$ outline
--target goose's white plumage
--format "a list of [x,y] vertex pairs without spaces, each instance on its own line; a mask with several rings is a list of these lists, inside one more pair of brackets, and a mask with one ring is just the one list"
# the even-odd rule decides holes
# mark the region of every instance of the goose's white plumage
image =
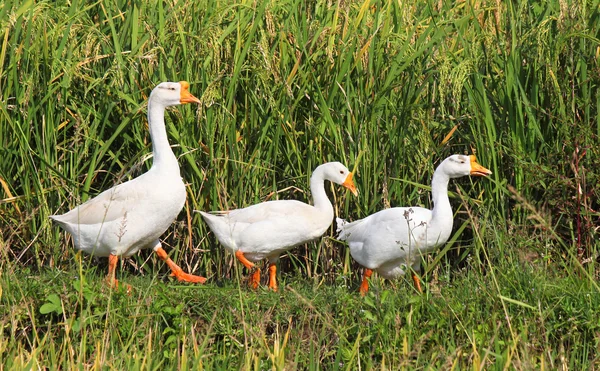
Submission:
[[294,200],[280,200],[264,202],[241,209],[212,213],[200,212],[204,219],[219,241],[228,251],[232,253],[249,269],[256,269],[250,278],[250,286],[257,288],[260,280],[260,270],[255,268],[254,262],[267,258],[269,262],[269,287],[277,291],[276,276],[276,263],[282,253],[294,247],[322,236],[332,223],[334,215],[333,207],[325,192],[324,181],[328,180],[341,185],[349,189],[357,196],[357,192],[352,179],[352,174],[345,166],[338,162],[330,162],[317,167],[311,177],[311,190],[313,198],[313,205]]
[[[373,271],[390,280],[404,274],[409,266],[415,271],[420,271],[421,256],[430,252],[438,246],[446,242],[450,236],[453,224],[453,214],[448,196],[448,184],[450,179],[470,175],[487,176],[492,172],[477,163],[475,156],[454,155],[445,159],[435,170],[432,180],[432,198],[434,206],[432,210],[419,207],[397,207],[380,211],[360,220],[349,223],[337,217],[338,238],[348,243],[352,257],[366,269],[360,289],[362,296],[368,291],[368,279]],[[418,278],[413,274],[417,288],[421,290]]]
[[186,191],[180,173],[178,162],[168,142],[164,119],[164,112],[166,107],[188,103],[201,103],[188,91],[189,83],[183,82],[162,82],[151,92],[148,102],[148,123],[153,149],[153,165],[149,171],[138,177],[109,189],[81,205],[62,215],[54,215],[50,217],[72,236],[76,248],[88,254],[103,257],[109,257],[109,274],[107,278],[111,284],[115,284],[114,271],[118,257],[129,257],[143,248],[153,248],[162,260],[166,261],[175,276],[182,281],[203,283],[205,278],[184,273],[167,255],[161,246],[159,239],[177,216],[185,203]]

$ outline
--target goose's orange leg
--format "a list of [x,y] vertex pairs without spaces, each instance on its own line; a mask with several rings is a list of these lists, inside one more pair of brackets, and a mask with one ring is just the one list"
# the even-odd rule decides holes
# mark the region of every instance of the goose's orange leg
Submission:
[[166,252],[163,248],[159,246],[154,249],[160,259],[164,261],[168,265],[172,272],[171,275],[176,277],[178,281],[204,284],[207,278],[186,273],[176,264],[169,258]]
[[369,280],[373,272],[371,269],[365,268],[362,283],[361,283],[359,291],[361,296],[365,296],[367,293],[369,288],[369,284],[368,280]]
[[253,289],[257,289],[259,285],[260,281],[260,268],[257,268],[254,263],[250,262],[244,255],[242,251],[238,251],[234,252],[236,257],[247,269],[255,271],[250,275],[249,280],[249,284]]
[[420,280],[419,278],[413,270],[412,274],[412,278],[415,286],[418,291],[419,291],[422,295],[423,291],[421,287]]
[[[119,283],[115,276],[116,267],[118,262],[118,256],[111,254],[110,254],[108,258],[109,259],[108,272],[107,276],[106,277],[106,281],[109,286],[115,289],[118,289]],[[131,291],[131,286],[125,283],[126,291],[129,294]]]
[[106,277],[106,281],[109,286],[116,288],[118,287],[118,282],[116,278],[115,279],[115,274],[116,266],[118,262],[118,257],[115,255],[110,254],[108,258],[109,265],[108,266],[108,274]]
[[276,272],[277,268],[275,263],[270,263],[269,266],[269,288],[273,290],[274,291],[278,291],[278,288],[276,280]]

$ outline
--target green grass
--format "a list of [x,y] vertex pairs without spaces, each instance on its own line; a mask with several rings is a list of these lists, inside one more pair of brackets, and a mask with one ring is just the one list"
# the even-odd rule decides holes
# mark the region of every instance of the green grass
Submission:
[[591,284],[576,277],[561,277],[540,263],[507,262],[493,275],[464,270],[448,272],[438,271],[431,277],[426,295],[419,295],[406,280],[392,284],[375,280],[372,291],[364,299],[356,295],[356,284],[341,274],[330,284],[314,283],[294,275],[284,275],[285,286],[278,294],[265,289],[251,291],[228,279],[204,286],[189,286],[161,280],[154,276],[121,275],[122,280],[134,286],[131,294],[109,290],[103,282],[104,272],[92,270],[48,270],[41,275],[26,271],[10,272],[10,278],[2,277],[3,297],[0,306],[5,314],[2,362],[9,369],[35,368],[47,366],[70,368],[79,364],[87,368],[142,369],[170,368],[219,369],[241,368],[252,369],[294,369],[421,368],[425,366],[436,369],[469,368],[503,369],[507,367],[521,369],[591,368],[599,361],[592,355],[599,347],[597,333],[600,329],[597,314],[600,298]]
[[[462,1],[406,3],[393,1],[331,2],[278,1],[134,2],[119,0],[93,2],[8,1],[0,5],[0,249],[1,363],[11,370],[30,367],[95,368],[293,368],[354,369],[360,368],[586,369],[598,367],[598,259],[600,124],[599,64],[600,2]],[[462,179],[449,186],[456,215],[452,241],[425,260],[423,276],[430,289],[419,297],[405,281],[377,283],[373,295],[363,300],[355,294],[361,271],[330,230],[323,239],[297,248],[280,259],[283,283],[279,294],[239,287],[238,264],[220,247],[194,209],[211,210],[241,207],[277,197],[310,201],[309,178],[313,169],[323,162],[338,160],[357,172],[358,199],[335,187],[328,189],[339,216],[355,220],[388,206],[430,205],[428,187],[435,165],[452,153],[472,153],[495,174],[487,179]],[[163,278],[168,269],[146,251],[124,262],[120,277],[136,288],[132,296],[109,292],[101,283],[106,263],[84,256],[80,265],[69,238],[48,220],[50,214],[61,213],[112,186],[145,172],[151,164],[145,104],[152,87],[164,80],[187,80],[203,105],[178,107],[167,113],[167,129],[189,190],[185,208],[163,237],[166,250],[182,268],[211,278],[205,287],[185,287]]]

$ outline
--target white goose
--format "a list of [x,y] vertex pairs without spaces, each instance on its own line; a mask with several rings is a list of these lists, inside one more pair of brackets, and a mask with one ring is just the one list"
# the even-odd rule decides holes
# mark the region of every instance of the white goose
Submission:
[[49,216],[72,236],[76,248],[88,254],[109,258],[109,264],[107,280],[110,285],[118,286],[118,282],[115,278],[115,268],[119,257],[129,257],[142,248],[152,248],[169,267],[176,278],[181,281],[200,283],[205,283],[206,278],[186,273],[170,259],[162,247],[159,238],[171,224],[183,207],[186,197],[186,192],[176,157],[172,151],[168,141],[164,119],[165,107],[189,103],[201,103],[188,91],[189,85],[185,80],[180,82],[162,82],[151,92],[148,102],[148,123],[153,149],[153,165],[149,171],[136,178],[108,189],[92,199],[62,215]]
[[432,198],[434,206],[432,210],[419,207],[400,207],[385,209],[360,220],[349,223],[337,217],[339,239],[348,242],[352,257],[365,268],[363,279],[360,288],[361,296],[368,292],[368,280],[374,270],[387,279],[392,279],[405,274],[407,267],[411,267],[413,271],[413,279],[418,290],[422,292],[420,282],[414,271],[420,271],[421,256],[447,241],[451,233],[453,224],[453,214],[448,196],[448,184],[450,179],[470,175],[485,176],[490,175],[491,171],[478,164],[475,156],[453,155],[444,160],[434,172],[432,182]]
[[322,236],[332,223],[334,215],[333,207],[324,189],[324,181],[328,180],[348,188],[356,197],[357,191],[352,179],[352,174],[345,166],[338,162],[331,162],[319,166],[314,171],[311,177],[310,186],[314,202],[314,206],[295,200],[278,200],[265,202],[250,206],[246,208],[227,211],[219,211],[214,214],[199,211],[221,244],[239,260],[247,269],[256,269],[251,275],[249,281],[250,286],[256,289],[260,281],[260,269],[256,268],[254,263],[266,258],[269,260],[269,288],[277,291],[276,274],[276,264],[281,254],[295,246],[308,242]]

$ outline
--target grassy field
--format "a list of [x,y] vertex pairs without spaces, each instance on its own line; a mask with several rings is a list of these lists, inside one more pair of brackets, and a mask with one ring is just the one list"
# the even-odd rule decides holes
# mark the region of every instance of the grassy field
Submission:
[[[0,335],[0,369],[468,369],[600,369],[600,269],[598,262],[600,223],[600,93],[600,1],[389,1],[123,1],[5,1],[0,7]],[[335,225],[322,239],[293,250],[280,260],[280,292],[252,291],[244,283],[245,271],[218,244],[194,210],[222,210],[278,198],[310,201],[309,179],[313,168],[326,161],[340,161],[356,172],[357,198],[335,186],[328,190],[338,216],[353,220],[390,206],[430,206],[429,185],[435,165],[453,153],[476,153],[480,163],[494,172],[489,179],[460,179],[449,184],[456,223],[450,242],[424,260],[425,295],[419,295],[408,281],[387,282],[375,277],[372,291],[363,299],[357,293],[361,271],[344,245],[334,239]],[[152,87],[165,80],[187,80],[202,105],[172,108],[167,115],[167,130],[188,187],[186,207],[163,237],[163,247],[184,270],[209,277],[206,286],[183,285],[168,279],[168,269],[147,250],[121,263],[117,277],[133,286],[131,296],[102,285],[107,262],[76,253],[68,236],[48,220],[114,185],[142,174],[152,163],[145,104]]]

